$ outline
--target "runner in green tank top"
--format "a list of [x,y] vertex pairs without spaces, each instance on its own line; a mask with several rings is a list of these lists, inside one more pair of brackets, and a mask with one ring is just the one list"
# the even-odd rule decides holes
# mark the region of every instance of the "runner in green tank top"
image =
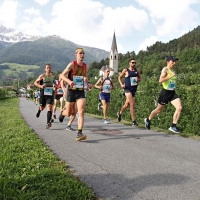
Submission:
[[176,126],[177,123],[180,117],[180,116],[182,109],[182,105],[180,99],[176,93],[175,91],[176,85],[176,75],[174,71],[173,72],[173,68],[175,64],[178,59],[173,56],[168,56],[167,59],[167,66],[163,68],[160,76],[159,83],[161,83],[163,87],[163,88],[160,93],[160,96],[159,96],[157,108],[153,110],[149,116],[149,117],[144,119],[145,123],[145,127],[149,130],[150,130],[150,124],[152,119],[163,110],[164,106],[170,102],[175,108],[175,112],[173,116],[173,122],[169,130],[175,133],[180,133],[180,131]]
[[52,107],[54,100],[54,84],[53,86],[54,75],[52,71],[52,68],[50,64],[46,64],[45,69],[45,74],[42,74],[35,80],[34,85],[40,88],[40,106],[38,111],[36,115],[36,117],[38,117],[40,116],[40,112],[43,111],[46,106],[47,106],[47,123],[46,127],[47,129],[51,127],[51,123],[53,122],[52,115]]

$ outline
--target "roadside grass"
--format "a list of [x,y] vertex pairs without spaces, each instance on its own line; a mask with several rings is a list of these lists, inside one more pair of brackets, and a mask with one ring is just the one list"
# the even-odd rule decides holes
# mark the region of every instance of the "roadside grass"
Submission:
[[19,200],[55,200],[59,199],[70,200],[90,200],[97,199],[92,191],[85,183],[80,181],[78,177],[74,176],[68,168],[67,164],[54,155],[51,151],[35,133],[28,126],[24,121],[20,114],[18,106],[19,102],[17,98],[0,100],[0,141],[1,139],[0,148],[1,155],[0,158],[0,199]]

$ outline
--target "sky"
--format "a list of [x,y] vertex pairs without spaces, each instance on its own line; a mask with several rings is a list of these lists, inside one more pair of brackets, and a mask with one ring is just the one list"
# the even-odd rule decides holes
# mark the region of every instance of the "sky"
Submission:
[[25,34],[42,36],[57,35],[81,46],[88,46],[110,51],[114,33],[115,33],[118,51],[118,53],[125,53],[135,51],[136,54],[141,50],[146,50],[147,47],[152,45],[159,41],[166,43],[181,36],[198,27],[200,23],[200,0],[115,0],[0,0],[0,25],[4,25],[8,28],[12,28]]

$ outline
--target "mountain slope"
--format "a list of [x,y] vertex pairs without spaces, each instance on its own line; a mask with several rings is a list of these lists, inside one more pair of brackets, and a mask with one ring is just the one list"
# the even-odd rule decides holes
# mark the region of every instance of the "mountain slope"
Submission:
[[[0,50],[0,63],[8,62],[12,63],[27,64],[43,66],[47,63],[52,64],[57,71],[61,70],[71,61],[75,58],[75,49],[80,46],[72,42],[62,39],[57,36],[49,36],[33,41],[19,42],[11,45]],[[88,65],[94,61],[99,61],[108,57],[110,52],[95,48],[82,46],[86,52],[85,57],[85,61]]]

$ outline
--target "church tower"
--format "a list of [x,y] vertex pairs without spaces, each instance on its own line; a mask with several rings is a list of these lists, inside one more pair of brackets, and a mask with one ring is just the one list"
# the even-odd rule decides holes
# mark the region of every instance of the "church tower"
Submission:
[[115,73],[118,73],[118,54],[117,45],[116,41],[115,32],[114,32],[112,44],[110,53],[109,66],[109,67],[113,69]]

